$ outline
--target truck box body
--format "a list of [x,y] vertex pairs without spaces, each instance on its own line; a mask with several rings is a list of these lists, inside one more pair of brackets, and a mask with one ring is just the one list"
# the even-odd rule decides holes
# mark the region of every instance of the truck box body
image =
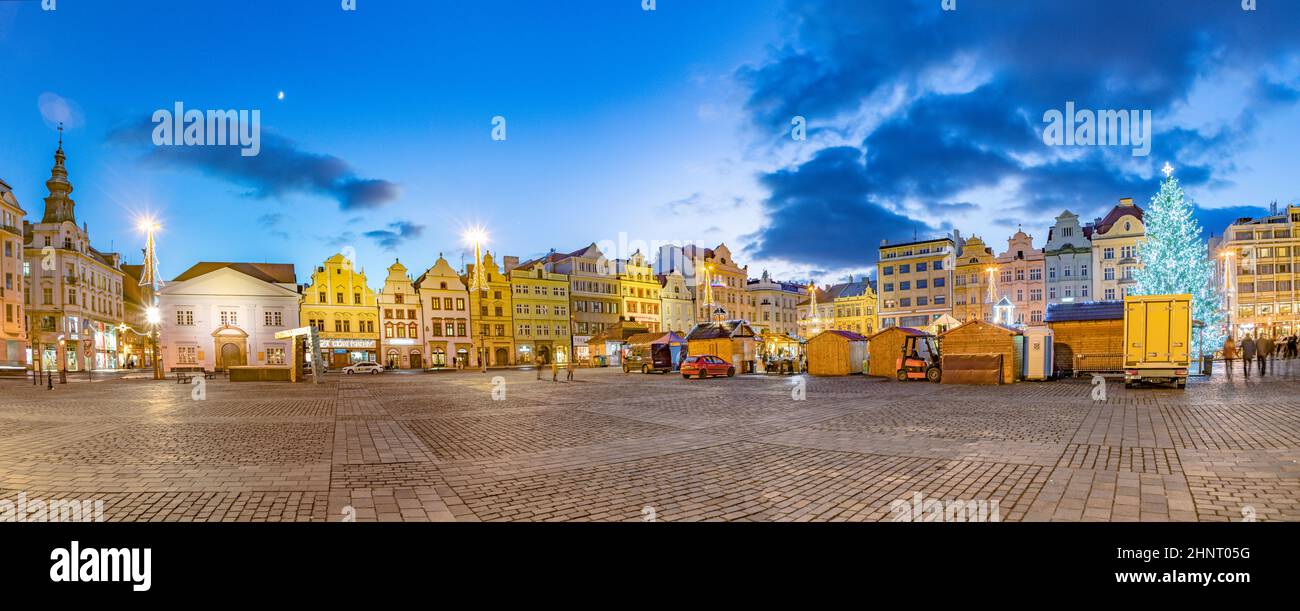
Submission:
[[1157,295],[1126,296],[1124,300],[1125,308],[1124,324],[1125,332],[1125,381],[1130,384],[1143,381],[1172,383],[1180,387],[1185,385],[1191,358],[1192,317],[1191,312],[1191,294]]

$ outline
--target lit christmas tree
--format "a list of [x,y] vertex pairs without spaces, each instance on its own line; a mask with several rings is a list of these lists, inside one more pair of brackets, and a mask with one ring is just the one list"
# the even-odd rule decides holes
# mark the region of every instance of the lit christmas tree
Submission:
[[1166,177],[1144,214],[1146,241],[1139,252],[1140,266],[1136,273],[1139,293],[1148,295],[1169,294],[1192,294],[1192,318],[1205,324],[1203,332],[1196,330],[1193,335],[1194,355],[1212,353],[1225,339],[1223,303],[1213,279],[1214,267],[1201,236],[1202,232],[1178,182],[1173,176],[1173,169],[1167,162],[1162,170]]

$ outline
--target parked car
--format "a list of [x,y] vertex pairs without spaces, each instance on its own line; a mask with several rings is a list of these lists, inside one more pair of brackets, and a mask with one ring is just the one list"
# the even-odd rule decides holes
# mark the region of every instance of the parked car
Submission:
[[670,349],[666,346],[639,345],[630,349],[624,358],[622,367],[624,372],[639,371],[646,374],[653,372],[658,373],[670,373],[673,367]]
[[680,368],[683,378],[697,377],[701,379],[713,376],[720,376],[733,377],[735,373],[735,368],[725,360],[715,355],[696,355],[687,357],[683,362]]
[[343,368],[344,374],[364,373],[377,374],[384,371],[384,367],[374,362],[358,362]]

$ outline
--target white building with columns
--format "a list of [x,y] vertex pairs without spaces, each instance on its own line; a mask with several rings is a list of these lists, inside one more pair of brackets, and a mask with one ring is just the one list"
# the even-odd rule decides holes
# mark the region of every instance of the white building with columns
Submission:
[[160,316],[160,349],[165,370],[200,367],[206,370],[223,370],[232,366],[255,365],[289,365],[293,364],[292,341],[275,339],[276,332],[299,327],[299,293],[293,264],[200,262],[166,284],[158,293]]

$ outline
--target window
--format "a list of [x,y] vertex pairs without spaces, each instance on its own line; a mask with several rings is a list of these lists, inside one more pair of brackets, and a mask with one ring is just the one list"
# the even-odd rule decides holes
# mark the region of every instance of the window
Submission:
[[1042,280],[1042,268],[1031,268],[1029,274],[1029,279],[1032,281],[1037,281]]
[[1115,269],[1112,267],[1106,267],[1103,271],[1103,276],[1104,280],[1111,281],[1115,280]]
[[283,313],[279,310],[269,310],[264,313],[264,326],[283,326]]
[[176,310],[176,324],[179,326],[191,326],[194,324],[193,317],[193,310]]
[[1053,281],[1057,279],[1056,268],[1052,267],[1048,269],[1048,279]]
[[933,262],[933,270],[940,271],[944,269],[943,260]]
[[904,291],[911,290],[911,281],[903,281],[899,283],[899,290]]
[[1085,284],[1080,287],[1080,296],[1086,299],[1089,295],[1089,286]]
[[922,272],[927,271],[927,262],[917,262],[915,269],[918,272]]
[[178,346],[178,363],[181,364],[188,365],[197,364],[197,346]]
[[285,365],[285,352],[284,348],[272,347],[268,347],[266,353],[267,359],[267,363],[271,365]]
[[916,306],[924,306],[928,305],[928,296],[918,296],[916,299]]
[[1106,288],[1104,294],[1105,300],[1115,300],[1115,289],[1111,288]]
[[910,265],[906,264],[898,265],[898,273],[903,274],[910,273]]
[[1107,247],[1103,249],[1103,260],[1113,260],[1115,257],[1115,251],[1113,247]]
[[928,288],[928,283],[927,279],[917,279],[916,282],[916,289],[924,289]]
[[882,275],[887,275],[885,276],[893,275],[893,266],[886,266],[882,268]]
[[224,310],[220,312],[220,321],[222,326],[238,326],[238,320],[237,311],[233,310]]

